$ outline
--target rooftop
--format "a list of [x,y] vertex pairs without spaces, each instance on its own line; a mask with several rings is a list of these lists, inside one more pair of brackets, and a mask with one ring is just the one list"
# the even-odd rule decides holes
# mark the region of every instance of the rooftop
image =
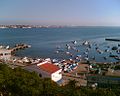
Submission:
[[47,64],[40,65],[39,68],[47,72],[52,74],[53,73],[61,69],[57,66],[49,63],[45,63]]
[[11,50],[5,49],[0,49],[0,53],[7,53],[5,52],[10,53],[11,53]]

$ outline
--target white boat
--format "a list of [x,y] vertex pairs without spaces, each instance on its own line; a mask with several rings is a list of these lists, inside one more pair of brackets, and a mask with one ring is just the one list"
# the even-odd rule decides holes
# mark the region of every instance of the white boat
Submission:
[[77,41],[72,41],[73,44],[77,44]]
[[89,43],[90,42],[87,41],[83,42],[83,45],[89,45]]
[[9,44],[7,47],[6,45],[6,49],[9,49],[10,48]]

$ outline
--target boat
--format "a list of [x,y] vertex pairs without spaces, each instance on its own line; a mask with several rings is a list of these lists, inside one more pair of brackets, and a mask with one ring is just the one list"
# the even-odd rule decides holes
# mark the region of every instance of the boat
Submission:
[[100,54],[104,53],[103,52],[102,50],[98,49],[97,48],[97,52]]
[[77,41],[72,41],[73,44],[77,44]]
[[107,57],[103,57],[105,61],[106,59],[107,61]]
[[116,55],[110,54],[109,57],[113,57],[114,58],[118,57],[118,55]]
[[120,57],[114,57],[116,60],[120,60]]
[[114,47],[113,45],[112,50],[117,50],[119,48],[115,46]]
[[59,53],[58,49],[56,52],[55,50],[55,53]]
[[105,49],[105,52],[109,52],[109,50],[107,49]]
[[120,44],[118,44],[118,47],[120,47]]
[[83,45],[89,45],[89,43],[90,42],[87,41],[83,42]]
[[116,53],[119,54],[120,54],[120,49],[116,50]]
[[71,46],[68,44],[66,44],[67,49],[71,49]]
[[67,55],[71,54],[69,53],[71,52],[66,52]]
[[9,44],[7,47],[6,45],[6,49],[9,49],[10,48]]

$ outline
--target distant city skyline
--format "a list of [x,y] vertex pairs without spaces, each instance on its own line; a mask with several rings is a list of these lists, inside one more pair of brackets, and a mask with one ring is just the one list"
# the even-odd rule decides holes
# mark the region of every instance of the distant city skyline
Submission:
[[60,25],[65,26],[63,25],[72,26],[120,26],[120,1],[118,0],[1,0],[0,3],[0,13],[1,11],[0,18],[0,24],[22,24],[41,25]]

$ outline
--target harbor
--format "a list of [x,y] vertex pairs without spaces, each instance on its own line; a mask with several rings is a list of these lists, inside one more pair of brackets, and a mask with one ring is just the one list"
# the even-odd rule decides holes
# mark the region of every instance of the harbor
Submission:
[[[120,43],[115,41],[109,41],[104,39],[113,37],[115,38],[119,38],[111,34],[112,29],[110,28],[103,28],[104,32],[99,30],[101,30],[101,28],[94,28],[88,27],[87,29],[83,27],[78,28],[46,28],[35,29],[31,28],[23,28],[19,29],[15,28],[11,29],[0,29],[1,43],[0,51],[1,53],[1,58],[0,62],[6,64],[13,69],[19,67],[28,71],[34,71],[41,77],[46,77],[46,76],[50,78],[59,84],[60,86],[65,85],[71,80],[76,80],[78,86],[95,86],[100,82],[88,82],[89,76],[112,76],[120,76],[119,72],[119,68],[120,64],[119,65],[120,57]],[[116,29],[114,29],[116,33],[115,34],[119,36],[119,31]],[[9,38],[5,38],[5,40],[4,41],[5,34],[9,34],[8,35]],[[64,36],[63,33],[67,35]],[[16,38],[17,35],[17,40]],[[24,43],[19,43],[22,42]]]
[[1,0],[0,5],[1,14],[0,15],[0,96],[120,96],[120,0]]
[[[42,58],[40,57],[36,58],[26,57],[28,56],[23,57],[19,57],[14,54],[18,51],[23,50],[27,48],[31,48],[31,45],[23,44],[17,44],[12,48],[11,49],[9,45],[7,46],[2,46],[1,44],[0,53],[1,54],[0,59],[1,63],[6,63],[10,67],[13,69],[17,67],[20,67],[26,70],[30,71],[34,71],[46,77],[45,72],[44,75],[43,75],[38,67],[39,65],[44,64],[51,64],[46,66],[56,67],[54,68],[58,69],[58,67],[61,71],[60,70],[61,75],[57,81],[62,80],[61,83],[59,82],[60,85],[64,85],[68,83],[71,80],[75,80],[79,83],[76,84],[79,86],[88,86],[87,83],[87,78],[90,76],[98,75],[101,76],[120,76],[120,74],[118,73],[120,69],[119,68],[120,64],[119,59],[119,46],[120,45],[111,47],[112,46],[107,46],[104,50],[104,51],[99,49],[99,45],[95,43],[94,42],[94,46],[90,41],[83,41],[80,46],[83,46],[86,50],[82,52],[84,54],[79,54],[75,56],[74,52],[77,53],[81,52],[81,50],[77,49],[76,44],[78,47],[78,41],[74,40],[75,41],[72,41],[67,44],[65,44],[64,49],[63,48],[61,52],[61,46],[57,46],[55,55],[56,54],[61,55],[59,54],[64,54],[68,55],[68,59],[50,58],[51,57],[46,58]],[[90,51],[93,51],[93,47],[96,52],[96,53],[100,55],[105,53],[109,53],[108,57],[103,57],[106,61],[106,62],[97,62],[95,61],[96,57],[94,56],[89,56]],[[112,58],[116,60],[116,62],[107,62],[108,61],[106,60],[110,58]],[[93,85],[89,84],[89,86],[93,86],[94,84]],[[117,55],[114,55],[115,51]],[[46,70],[46,67],[45,68],[44,70]],[[49,67],[48,70],[50,70]],[[55,80],[57,79],[52,79]],[[53,70],[52,68],[51,70]]]

